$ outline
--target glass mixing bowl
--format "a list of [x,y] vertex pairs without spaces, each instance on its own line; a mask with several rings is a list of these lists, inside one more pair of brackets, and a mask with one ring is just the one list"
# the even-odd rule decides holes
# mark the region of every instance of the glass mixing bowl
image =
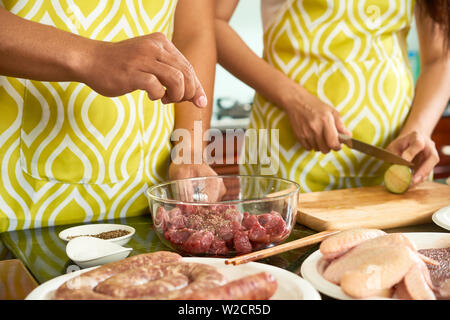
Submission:
[[297,206],[300,187],[297,183],[284,179],[266,176],[219,176],[194,178],[170,181],[149,188],[146,193],[149,203],[155,231],[164,244],[185,255],[200,256],[224,256],[228,257],[243,254],[273,246],[282,242],[289,236],[296,221]]

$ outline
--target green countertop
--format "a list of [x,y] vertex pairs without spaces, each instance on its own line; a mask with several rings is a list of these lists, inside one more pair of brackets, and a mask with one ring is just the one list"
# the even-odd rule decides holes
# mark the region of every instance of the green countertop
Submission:
[[[17,258],[21,260],[35,278],[38,283],[42,283],[53,278],[80,269],[67,256],[65,251],[66,243],[58,237],[59,232],[74,225],[65,225],[53,227],[9,232],[1,233],[0,238],[6,246]],[[163,244],[153,230],[150,215],[137,217],[106,221],[101,223],[114,223],[130,225],[136,229],[136,233],[126,246],[133,248],[132,255],[163,250],[172,250]],[[311,253],[318,249],[318,245],[314,245],[301,248],[264,259],[259,261],[280,267],[295,273],[300,274],[300,267],[305,258]],[[433,224],[427,224],[409,227],[386,230],[389,232],[449,232]],[[307,236],[316,232],[303,226],[297,224],[291,234],[287,241],[289,241]]]
[[[58,237],[59,232],[74,225],[64,225],[60,226],[1,233],[0,237],[6,247],[19,259],[25,264],[39,283],[42,283],[53,278],[78,269],[78,268],[67,256],[65,251],[66,243]],[[113,223],[129,225],[135,228],[136,232],[130,241],[124,246],[133,248],[132,255],[163,250],[171,251],[171,249],[163,244],[153,230],[150,216],[141,216],[137,217],[105,221],[100,223]],[[268,258],[263,261],[295,272],[298,270],[301,263],[308,253],[318,248],[314,246],[310,246]],[[296,226],[287,241],[307,236],[316,232],[301,226]]]

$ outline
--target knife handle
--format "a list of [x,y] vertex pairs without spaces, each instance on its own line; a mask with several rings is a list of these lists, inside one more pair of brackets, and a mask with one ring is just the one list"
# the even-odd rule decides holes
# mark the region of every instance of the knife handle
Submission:
[[340,133],[338,133],[338,136],[341,142],[344,142],[350,140],[351,138],[350,136]]

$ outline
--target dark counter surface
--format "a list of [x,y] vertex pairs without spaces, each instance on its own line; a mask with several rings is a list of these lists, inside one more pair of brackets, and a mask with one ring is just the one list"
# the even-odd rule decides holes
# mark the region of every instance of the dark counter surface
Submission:
[[[58,237],[59,232],[74,225],[64,225],[53,227],[7,232],[0,234],[1,239],[5,245],[12,253],[16,257],[27,267],[38,283],[42,283],[53,278],[78,269],[78,268],[67,256],[65,251],[66,243]],[[130,241],[124,246],[133,248],[132,255],[163,250],[172,250],[163,244],[153,230],[150,215],[106,221],[100,223],[110,223],[125,224],[135,228],[136,232]],[[300,267],[303,261],[313,252],[318,249],[318,244],[306,247],[297,249],[270,257],[259,261],[280,267],[295,273],[300,274]],[[449,232],[444,229],[434,224],[428,224],[385,230],[391,232]],[[289,238],[285,241],[289,241],[308,236],[315,233],[314,231],[298,224],[297,223]]]

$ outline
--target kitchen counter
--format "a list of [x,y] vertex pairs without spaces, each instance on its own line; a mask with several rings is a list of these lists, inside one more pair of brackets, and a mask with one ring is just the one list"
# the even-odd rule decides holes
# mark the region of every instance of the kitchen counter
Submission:
[[[39,285],[40,284],[63,274],[81,269],[68,258],[65,251],[66,243],[58,237],[59,232],[74,225],[63,225],[54,227],[6,232],[0,234],[0,239],[13,255],[23,263]],[[101,223],[113,223],[129,225],[135,228],[136,232],[126,247],[133,247],[132,255],[163,250],[172,250],[163,244],[153,230],[151,216],[149,215],[105,221]],[[273,256],[259,261],[285,269],[300,275],[300,267],[304,260],[313,252],[318,249],[319,243]],[[384,230],[388,232],[449,232],[433,223],[427,224]],[[301,225],[296,224],[290,236],[287,241],[305,237],[317,232]],[[445,183],[445,179],[440,179],[435,182]],[[328,297],[323,296],[326,300]]]
[[[8,248],[28,269],[39,284],[58,276],[71,272],[79,270],[79,267],[74,264],[67,256],[65,250],[66,243],[58,237],[58,233],[72,225],[59,226],[37,229],[8,232],[0,234],[1,239]],[[136,229],[136,233],[126,246],[133,248],[131,255],[170,249],[162,244],[158,237],[153,230],[150,215],[137,217],[106,221],[104,223],[116,223],[130,225]],[[258,261],[280,267],[295,273],[300,274],[300,267],[305,258],[311,253],[318,249],[318,244],[294,250],[274,256]],[[387,230],[389,232],[448,232],[434,224],[427,224]],[[307,236],[316,232],[303,226],[297,224],[287,241]]]
[[[65,250],[66,242],[62,240],[58,237],[59,232],[74,225],[65,225],[61,226],[10,232],[6,232],[0,235],[1,239],[11,252],[26,265],[38,283],[42,283],[53,278],[79,269],[67,256]],[[163,244],[155,233],[152,228],[152,223],[150,215],[106,221],[103,223],[112,223],[125,224],[133,227],[137,230],[135,234],[126,246],[133,248],[132,255],[163,250],[172,250]],[[295,250],[266,259],[264,262],[272,264],[290,270],[294,272],[298,272],[301,263],[306,256],[315,249],[310,247]],[[314,231],[298,225],[293,231],[288,240],[304,237],[315,233]]]

